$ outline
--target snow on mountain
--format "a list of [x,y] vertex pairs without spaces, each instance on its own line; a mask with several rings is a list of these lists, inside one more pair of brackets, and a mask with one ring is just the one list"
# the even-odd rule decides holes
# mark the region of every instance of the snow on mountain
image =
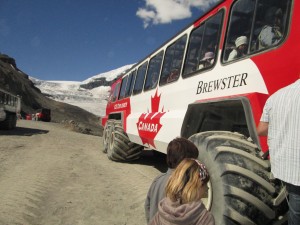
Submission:
[[80,86],[95,82],[98,78],[105,78],[107,82],[113,80],[125,71],[132,67],[132,65],[127,65],[117,69],[96,75],[81,82],[73,81],[45,81],[37,79],[33,77],[29,77],[35,85],[36,87],[40,89],[42,93],[55,100],[77,106],[86,110],[98,116],[102,116],[105,115],[105,109],[110,90],[110,86],[102,86],[96,87],[92,89],[87,89]]
[[90,83],[94,81],[99,78],[106,78],[106,81],[111,81],[116,78],[116,75],[118,75],[127,70],[131,68],[134,64],[130,65],[128,65],[118,68],[114,70],[102,73],[94,76],[83,81],[82,80],[82,84],[85,84]]

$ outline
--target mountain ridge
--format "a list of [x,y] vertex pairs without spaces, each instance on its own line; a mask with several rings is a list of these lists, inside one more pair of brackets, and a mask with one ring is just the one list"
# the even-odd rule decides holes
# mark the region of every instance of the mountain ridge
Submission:
[[35,87],[39,88],[43,94],[52,99],[56,101],[62,102],[77,106],[86,110],[98,116],[102,116],[105,115],[105,109],[110,89],[110,85],[117,79],[121,76],[129,69],[133,66],[131,65],[125,65],[125,66],[106,72],[93,76],[83,81],[46,81],[37,79],[33,77],[28,78],[34,83]]

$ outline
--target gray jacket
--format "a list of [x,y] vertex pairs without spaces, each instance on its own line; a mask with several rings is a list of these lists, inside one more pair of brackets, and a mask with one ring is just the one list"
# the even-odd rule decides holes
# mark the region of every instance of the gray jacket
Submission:
[[166,173],[164,173],[156,177],[152,183],[149,189],[145,202],[145,212],[147,225],[154,216],[158,210],[158,205],[161,200],[165,197],[165,187],[169,178],[173,171],[174,170],[169,168]]

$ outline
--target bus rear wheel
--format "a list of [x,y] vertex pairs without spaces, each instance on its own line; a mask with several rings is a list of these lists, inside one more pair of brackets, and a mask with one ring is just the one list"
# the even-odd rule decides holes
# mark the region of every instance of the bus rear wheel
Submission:
[[112,124],[110,136],[108,139],[109,141],[107,149],[107,155],[110,160],[123,162],[132,161],[138,159],[142,153],[143,147],[130,141],[122,126],[122,122],[117,120],[115,120]]
[[223,131],[210,131],[193,135],[189,139],[199,148],[199,160],[205,164],[210,174],[210,182],[207,200],[205,201],[207,208],[211,211],[214,216],[216,225],[242,225],[246,224],[253,225],[280,224],[284,224],[284,219],[287,209],[284,197],[276,207],[274,203],[281,192],[283,188],[271,180],[270,165],[269,160],[262,160],[259,154],[259,150],[255,144],[248,140],[241,134]]

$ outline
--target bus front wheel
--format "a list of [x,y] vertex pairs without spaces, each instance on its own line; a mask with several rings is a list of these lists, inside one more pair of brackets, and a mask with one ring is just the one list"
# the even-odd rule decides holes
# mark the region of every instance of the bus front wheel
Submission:
[[109,141],[107,149],[107,155],[110,160],[123,162],[135,160],[139,158],[142,152],[143,146],[141,146],[130,141],[126,133],[123,128],[122,123],[121,121],[117,120],[116,120],[112,123],[110,136],[108,139]]

